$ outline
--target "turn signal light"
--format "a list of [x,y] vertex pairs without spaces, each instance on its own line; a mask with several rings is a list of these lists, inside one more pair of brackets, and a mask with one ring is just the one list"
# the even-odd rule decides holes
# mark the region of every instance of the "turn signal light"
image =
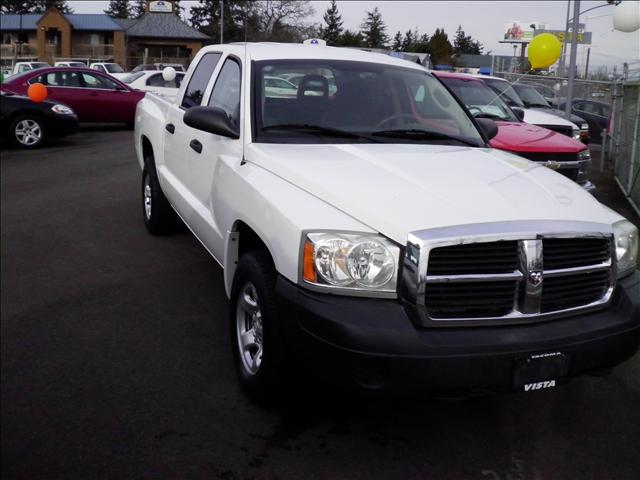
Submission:
[[314,246],[312,242],[306,239],[304,246],[303,269],[303,276],[304,280],[315,283],[317,280],[317,275],[314,263]]

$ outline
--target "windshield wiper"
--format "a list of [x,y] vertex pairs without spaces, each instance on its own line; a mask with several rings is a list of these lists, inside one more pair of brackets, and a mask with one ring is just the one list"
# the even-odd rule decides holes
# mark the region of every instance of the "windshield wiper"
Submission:
[[401,138],[417,140],[425,139],[434,140],[451,140],[475,147],[481,146],[478,143],[456,136],[446,134],[441,132],[419,129],[398,129],[396,130],[384,130],[372,132],[372,135],[376,136],[396,138]]
[[476,114],[475,113],[474,118],[483,118],[494,119],[502,121],[508,120],[501,116],[485,112],[481,112],[481,113]]
[[277,124],[275,125],[270,125],[262,128],[261,131],[280,130],[305,131],[316,134],[326,135],[334,137],[343,138],[363,139],[380,144],[380,140],[371,137],[366,135],[354,132],[316,125],[308,124]]

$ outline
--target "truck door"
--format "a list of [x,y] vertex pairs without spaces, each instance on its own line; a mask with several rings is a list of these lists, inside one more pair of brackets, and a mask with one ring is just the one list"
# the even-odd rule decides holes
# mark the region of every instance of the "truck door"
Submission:
[[183,121],[184,114],[190,107],[202,105],[206,89],[212,79],[216,67],[222,54],[215,52],[203,54],[189,78],[184,78],[188,82],[185,88],[181,90],[175,101],[171,103],[167,113],[166,123],[164,127],[164,155],[163,164],[157,165],[162,189],[180,215],[191,225],[193,215],[193,195],[189,181],[190,159],[192,151],[189,144],[193,136],[193,129],[185,125]]
[[[190,128],[190,150],[189,154],[190,172],[190,185],[195,198],[195,210],[192,225],[199,238],[217,259],[222,259],[223,254],[224,233],[220,228],[216,220],[216,206],[213,200],[221,164],[224,159],[234,165],[239,165],[242,159],[242,139],[234,139]],[[241,70],[240,61],[232,56],[227,56],[220,69],[208,99],[206,106],[220,108],[225,112],[233,125],[240,134],[241,90]]]

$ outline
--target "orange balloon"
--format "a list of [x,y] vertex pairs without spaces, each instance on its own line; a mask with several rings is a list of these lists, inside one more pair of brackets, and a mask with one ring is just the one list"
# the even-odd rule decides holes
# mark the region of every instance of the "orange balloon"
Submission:
[[30,85],[27,92],[29,98],[35,103],[40,103],[44,101],[48,96],[48,92],[46,86],[41,83],[35,83]]

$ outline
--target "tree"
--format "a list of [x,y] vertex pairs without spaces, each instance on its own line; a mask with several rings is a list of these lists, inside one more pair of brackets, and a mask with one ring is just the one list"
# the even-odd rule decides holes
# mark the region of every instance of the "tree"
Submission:
[[481,54],[483,48],[481,44],[477,41],[473,40],[471,36],[467,36],[461,26],[460,24],[456,32],[456,36],[454,40],[453,48],[455,54]]
[[413,41],[415,40],[413,32],[409,30],[404,34],[404,39],[402,45],[402,50],[406,52],[408,52],[412,51],[415,42]]
[[343,30],[342,26],[343,24],[342,18],[338,11],[336,0],[331,0],[330,4],[323,16],[326,27],[322,27],[321,34],[322,38],[326,41],[328,45],[336,45]]
[[444,31],[444,29],[436,29],[436,30],[429,40],[428,50],[431,55],[431,60],[434,65],[439,64],[451,64],[451,56],[453,53],[453,47],[450,42],[447,35]]
[[49,8],[54,7],[62,13],[73,13],[73,9],[67,4],[67,0],[34,0],[35,6],[33,13],[42,13],[49,9]]
[[378,7],[375,7],[373,11],[366,12],[366,16],[361,26],[361,32],[364,39],[365,46],[372,48],[385,48],[385,47],[389,40],[388,36],[386,33],[386,26],[383,21]]
[[[258,27],[254,15],[252,2],[244,0],[226,0],[224,3],[224,27],[223,38],[224,42],[245,41],[245,34],[252,33],[249,37],[253,38],[253,32],[257,31]],[[210,36],[217,41],[220,37],[220,0],[200,0],[198,5],[192,6],[190,10],[191,21],[191,25],[203,33]]]
[[131,7],[129,4],[128,0],[110,0],[108,9],[103,12],[111,17],[124,19],[131,17]]
[[131,17],[135,18],[139,18],[143,16],[146,12],[146,0],[136,0],[132,6],[131,7]]
[[34,13],[44,13],[48,8],[55,7],[63,13],[73,13],[73,11],[68,5],[66,0],[3,0],[0,4],[0,13],[15,13],[19,14]]
[[360,32],[356,32],[349,30],[345,30],[338,40],[337,46],[344,47],[361,47],[365,46],[363,36]]
[[398,51],[402,50],[403,40],[403,36],[401,32],[399,31],[398,30],[393,39],[392,47],[391,47],[393,51]]
[[283,30],[294,31],[300,32],[308,27],[304,22],[306,18],[314,13],[314,9],[308,0],[266,0],[253,3],[255,19],[260,31],[260,36],[265,40],[273,40],[273,34]]

